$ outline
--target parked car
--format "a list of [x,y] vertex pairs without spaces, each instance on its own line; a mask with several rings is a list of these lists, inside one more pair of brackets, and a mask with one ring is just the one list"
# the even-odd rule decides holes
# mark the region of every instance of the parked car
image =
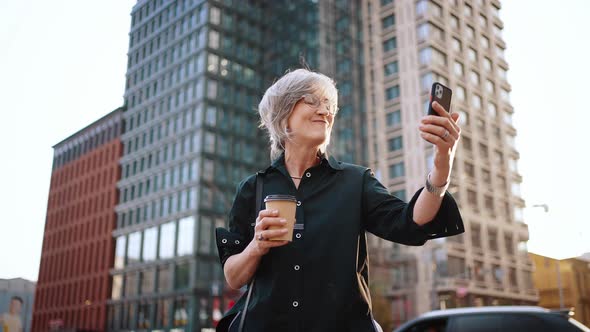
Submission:
[[543,332],[590,332],[590,329],[572,318],[570,310],[554,311],[539,307],[525,306],[494,306],[492,307],[473,307],[431,311],[409,321],[397,328],[393,332],[524,332],[528,331]]

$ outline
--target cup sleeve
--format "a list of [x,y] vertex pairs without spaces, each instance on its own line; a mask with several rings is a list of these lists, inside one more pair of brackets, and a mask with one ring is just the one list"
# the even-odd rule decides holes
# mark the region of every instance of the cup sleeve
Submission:
[[221,227],[215,229],[216,242],[219,258],[223,269],[226,260],[231,256],[240,253],[244,250],[247,244],[242,235],[238,233],[233,232]]

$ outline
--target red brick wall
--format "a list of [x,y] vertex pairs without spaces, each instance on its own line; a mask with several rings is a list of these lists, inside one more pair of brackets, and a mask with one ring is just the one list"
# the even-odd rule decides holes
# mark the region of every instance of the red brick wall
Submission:
[[116,184],[120,177],[119,160],[122,154],[122,144],[117,138],[54,170],[51,179],[40,267],[34,305],[32,331],[48,331],[50,321],[63,320],[63,327],[101,331],[105,331],[106,313],[106,301],[110,296],[109,269],[113,266],[114,244],[111,233],[115,227],[116,220],[115,207],[118,201]]

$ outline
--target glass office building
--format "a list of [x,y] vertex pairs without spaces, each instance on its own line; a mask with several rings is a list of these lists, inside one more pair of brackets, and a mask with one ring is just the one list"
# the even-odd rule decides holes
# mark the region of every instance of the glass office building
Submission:
[[210,327],[240,293],[226,288],[214,241],[214,227],[227,225],[227,215],[238,183],[248,175],[269,165],[268,139],[258,127],[257,104],[265,89],[288,68],[298,68],[304,63],[335,78],[340,90],[340,110],[331,147],[333,154],[346,161],[361,162],[363,157],[363,60],[359,17],[354,15],[359,1],[292,1],[287,4],[271,1],[185,1],[141,0],[133,7],[127,68],[125,128],[122,138],[124,153],[121,162],[120,201],[116,208],[117,226],[113,234],[116,242],[114,266],[112,270],[112,294],[108,309],[108,329],[112,331],[127,330],[160,330],[189,331]]

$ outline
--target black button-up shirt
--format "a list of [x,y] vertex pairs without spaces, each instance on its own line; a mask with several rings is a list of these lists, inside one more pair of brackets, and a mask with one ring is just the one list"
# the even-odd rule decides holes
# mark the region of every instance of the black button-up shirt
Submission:
[[[256,279],[245,322],[245,331],[374,331],[370,308],[366,238],[364,232],[368,231],[384,239],[408,245],[422,245],[429,239],[459,234],[464,231],[462,219],[455,201],[449,193],[445,193],[441,207],[434,220],[421,227],[413,221],[413,208],[420,191],[407,203],[391,195],[368,168],[336,161],[333,157],[323,157],[320,164],[306,170],[297,189],[286,169],[283,155],[261,174],[264,184],[262,197],[273,194],[294,195],[297,199],[296,221],[293,242],[281,247],[273,248],[262,259],[256,273]],[[229,256],[242,252],[253,236],[255,218],[256,174],[240,183],[229,217],[230,230],[216,229],[217,243],[222,266]],[[228,313],[234,313],[244,308],[245,294]],[[258,202],[263,210],[264,202]]]

